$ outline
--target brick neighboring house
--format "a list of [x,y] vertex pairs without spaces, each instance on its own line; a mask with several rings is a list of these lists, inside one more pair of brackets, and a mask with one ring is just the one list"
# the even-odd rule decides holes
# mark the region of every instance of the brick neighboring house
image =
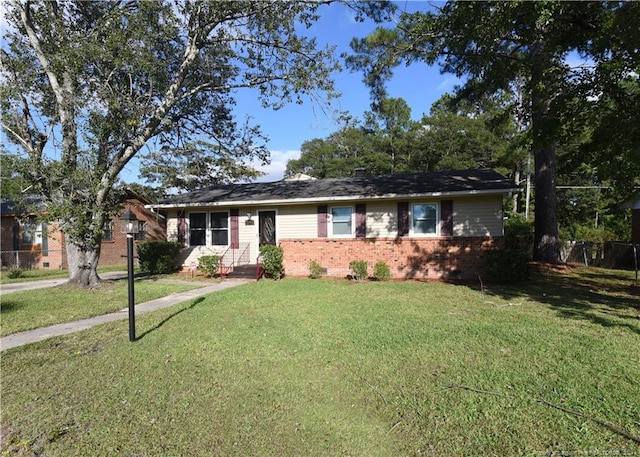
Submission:
[[[1,201],[0,206],[0,220],[1,224],[0,241],[2,268],[20,267],[24,269],[39,268],[65,269],[68,267],[64,233],[59,230],[55,222],[46,224],[39,221],[38,216],[43,212],[37,210],[27,211],[11,201]],[[153,211],[146,207],[151,201],[129,189],[125,189],[122,212],[131,209],[138,219],[140,233],[136,235],[136,242],[147,240],[166,240],[166,220],[164,216]],[[121,232],[119,216],[114,216],[105,226],[101,246],[100,265],[126,265],[126,234]],[[32,200],[28,206],[38,208],[38,202]]]
[[389,264],[393,278],[476,278],[485,263],[485,251],[503,246],[503,197],[509,193],[519,190],[510,180],[492,170],[483,169],[383,176],[359,176],[341,179],[302,179],[273,182],[214,186],[165,199],[148,207],[166,211],[168,240],[183,242],[182,267],[187,268],[204,255],[222,255],[224,267],[255,263],[261,244],[277,244],[283,248],[285,274],[293,276],[309,276],[309,262],[316,261],[325,269],[328,276],[343,277],[350,273],[349,263],[354,260],[367,260],[370,270],[376,262],[383,261]]

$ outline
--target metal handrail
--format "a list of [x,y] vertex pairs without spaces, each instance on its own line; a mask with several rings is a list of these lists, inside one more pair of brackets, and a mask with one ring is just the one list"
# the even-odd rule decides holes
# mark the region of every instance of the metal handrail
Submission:
[[[219,263],[219,271],[222,276],[225,274],[224,269],[229,269],[228,273],[232,272],[234,266],[242,265],[243,258],[246,257],[245,262],[248,263],[248,257],[249,253],[250,243],[243,243],[237,248],[229,246],[221,256]],[[237,251],[241,251],[237,258],[236,257]],[[230,256],[230,262],[228,261]]]

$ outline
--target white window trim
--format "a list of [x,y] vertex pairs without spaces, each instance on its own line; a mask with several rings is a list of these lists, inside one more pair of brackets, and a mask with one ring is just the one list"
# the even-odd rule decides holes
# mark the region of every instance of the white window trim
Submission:
[[[231,240],[231,229],[230,210],[220,210],[218,211],[211,211],[207,213],[207,232],[206,239],[207,245],[215,248],[226,247],[230,246]],[[223,245],[213,244],[213,234],[212,236],[213,229],[211,226],[211,213],[226,213],[227,217],[227,225],[226,229],[227,235],[227,243]]]
[[188,213],[185,218],[186,220],[186,229],[188,236],[187,243],[189,247],[197,247],[202,245],[192,245],[192,237],[191,216],[197,214],[205,214],[205,229],[204,227],[205,235],[205,242],[204,246],[208,246],[207,237],[208,215],[208,211],[194,211]]
[[[416,201],[410,203],[409,210],[409,235],[413,237],[440,237],[440,206],[439,202],[429,201]],[[435,233],[422,233],[414,231],[414,226],[413,211],[414,205],[434,205],[436,210],[435,223]]]
[[[111,220],[109,220],[104,222],[103,227],[103,232],[102,241],[109,242],[113,242],[114,240],[114,222]],[[109,235],[107,238],[107,234]]]
[[[187,242],[189,247],[194,247],[203,246],[215,248],[224,248],[229,246],[231,241],[231,231],[230,210],[216,210],[214,211],[197,211],[189,212],[186,216],[186,229],[188,236]],[[227,245],[214,245],[213,242],[211,222],[211,213],[227,213]],[[191,229],[190,218],[192,214],[205,214],[205,222],[206,224],[204,229],[205,233],[205,245],[191,245]]]
[[[35,218],[29,218],[26,222],[20,221],[20,244],[27,246],[34,246],[42,243],[43,229],[42,223]],[[25,234],[28,234],[26,238],[25,240]]]
[[[333,238],[355,238],[355,205],[336,205],[328,208],[328,219],[327,223],[328,227],[328,237]],[[333,208],[351,208],[351,234],[333,234]]]

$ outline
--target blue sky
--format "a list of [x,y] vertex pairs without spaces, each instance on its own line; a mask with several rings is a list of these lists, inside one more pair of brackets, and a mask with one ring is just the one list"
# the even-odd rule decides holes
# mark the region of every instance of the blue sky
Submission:
[[[320,107],[306,101],[303,105],[291,104],[277,111],[262,109],[251,90],[237,93],[237,106],[236,113],[241,120],[248,114],[258,124],[269,139],[267,146],[271,152],[271,165],[259,168],[267,174],[259,181],[272,181],[282,179],[287,160],[299,157],[302,142],[316,138],[324,138],[339,128],[334,118],[325,114]],[[412,109],[412,118],[417,120],[429,112],[431,105],[446,92],[451,91],[458,80],[452,75],[442,75],[437,67],[429,67],[424,64],[415,63],[408,67],[402,66],[395,69],[394,76],[387,89],[390,97],[403,98]],[[366,37],[377,25],[371,21],[359,23],[354,20],[352,12],[342,5],[334,4],[322,9],[322,18],[308,32],[316,37],[320,45],[328,44],[337,46],[336,53],[350,52],[349,42],[355,37]],[[363,73],[353,73],[345,69],[343,72],[334,75],[337,89],[343,95],[332,103],[336,109],[349,112],[352,117],[362,119],[362,114],[370,109],[370,99],[369,90],[362,81]],[[398,6],[405,11],[426,10],[429,6],[428,2],[398,2]]]
[[[302,105],[292,103],[277,111],[261,108],[253,91],[246,89],[237,92],[235,114],[240,124],[248,115],[269,139],[267,146],[271,153],[271,165],[258,168],[267,174],[259,181],[273,181],[282,179],[287,160],[299,158],[301,145],[308,140],[326,137],[340,128],[335,118],[325,113],[321,106],[308,100]],[[402,98],[411,106],[413,119],[417,120],[430,111],[431,104],[443,94],[452,90],[458,80],[452,75],[441,75],[437,67],[429,67],[424,64],[415,63],[408,67],[399,67],[394,70],[394,76],[387,88],[389,97]],[[351,51],[349,44],[353,37],[366,37],[377,25],[372,21],[356,22],[352,11],[340,4],[321,7],[321,18],[307,33],[315,36],[320,46],[335,45],[337,55]],[[370,99],[369,90],[362,81],[363,74],[344,70],[333,75],[337,90],[342,93],[341,97],[332,101],[332,108],[341,111],[348,111],[353,118],[361,119],[364,112],[370,110]],[[127,183],[138,181],[138,161],[133,159],[121,173],[120,178]],[[396,2],[401,10],[416,11],[427,11],[430,1],[403,1]],[[4,32],[6,22],[1,14],[0,32]]]

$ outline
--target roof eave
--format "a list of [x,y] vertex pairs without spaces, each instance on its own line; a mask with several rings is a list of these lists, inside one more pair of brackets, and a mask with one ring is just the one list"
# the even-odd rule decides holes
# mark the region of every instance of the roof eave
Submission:
[[377,201],[388,200],[411,199],[442,197],[452,197],[486,195],[502,195],[520,191],[520,188],[514,187],[513,188],[499,189],[474,190],[435,192],[407,194],[387,194],[376,196],[338,196],[283,199],[257,200],[224,200],[209,202],[187,203],[153,204],[145,205],[146,208],[155,209],[170,209],[190,207],[264,206],[302,204],[328,202],[353,201],[356,200],[373,200]]

